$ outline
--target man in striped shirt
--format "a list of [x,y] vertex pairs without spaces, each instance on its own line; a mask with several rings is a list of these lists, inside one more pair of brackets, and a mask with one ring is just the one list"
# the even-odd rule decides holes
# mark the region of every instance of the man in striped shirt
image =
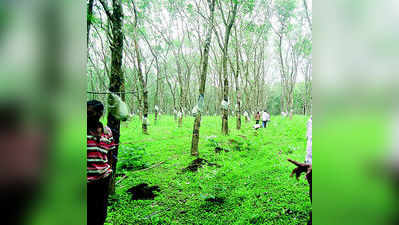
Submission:
[[110,155],[110,151],[114,149],[115,147],[111,130],[100,122],[100,119],[103,114],[104,107],[102,103],[96,100],[87,101],[87,179],[88,183],[87,188],[87,225],[102,225],[104,224],[107,212],[108,187],[112,171],[111,165],[109,163],[108,159]]

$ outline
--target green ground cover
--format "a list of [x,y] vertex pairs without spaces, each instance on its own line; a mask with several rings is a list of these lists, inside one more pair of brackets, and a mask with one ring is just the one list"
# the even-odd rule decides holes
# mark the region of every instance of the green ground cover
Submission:
[[[221,136],[221,118],[208,116],[202,117],[199,147],[200,157],[220,166],[204,166],[196,172],[182,171],[195,157],[190,156],[191,139],[194,118],[185,116],[182,128],[178,128],[173,116],[162,116],[155,125],[152,117],[148,135],[142,134],[140,121],[137,116],[130,121],[121,125],[121,143],[118,166],[119,181],[124,175],[128,176],[117,184],[115,195],[111,197],[107,220],[108,224],[244,224],[306,224],[311,206],[308,195],[309,186],[303,177],[298,181],[288,176],[294,167],[285,159],[290,158],[302,162],[305,157],[306,138],[305,140],[307,116],[294,116],[292,120],[278,116],[273,118],[267,129],[252,130],[253,122],[243,123],[242,129],[238,132],[235,128],[235,117],[229,119],[230,136]],[[154,200],[133,200],[127,190],[140,183],[159,186],[160,190]],[[227,150],[216,154],[215,148]],[[216,199],[221,200],[213,202],[208,199]],[[146,170],[141,169],[155,166]]]

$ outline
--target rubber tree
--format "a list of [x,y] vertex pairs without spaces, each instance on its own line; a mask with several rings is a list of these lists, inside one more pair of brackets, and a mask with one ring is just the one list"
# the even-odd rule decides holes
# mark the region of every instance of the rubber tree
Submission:
[[232,70],[234,74],[236,91],[236,100],[237,104],[236,113],[237,119],[236,126],[237,130],[240,130],[241,126],[241,96],[239,82],[240,69],[239,58],[239,52],[238,54],[239,49],[237,31],[236,26],[234,30],[235,32],[235,39],[236,37],[235,43],[235,47],[236,65],[236,69],[232,68]]
[[[225,28],[223,44],[222,45],[219,36],[218,41],[220,47],[222,51],[222,56],[223,82],[223,101],[227,102],[229,101],[228,97],[229,93],[229,80],[227,68],[228,48],[230,37],[232,27],[235,21],[236,16],[238,9],[238,0],[233,0],[232,2],[233,6],[232,11],[228,13],[228,17],[226,19],[223,9],[222,4],[219,0],[219,7]],[[228,107],[223,107],[222,112],[222,133],[227,136],[229,132],[228,125]]]
[[[156,124],[158,118],[159,108],[159,92],[160,86],[159,88],[160,76],[160,65],[158,55],[153,48],[147,38],[143,35],[145,43],[146,42],[149,49],[151,53],[155,60],[156,76],[156,89],[154,97],[154,101],[155,115],[154,124]],[[156,107],[158,108],[155,108]]]
[[[211,42],[214,17],[215,0],[208,0],[208,4],[210,11],[210,21],[205,42],[203,53],[202,67],[201,72],[200,80],[199,93],[200,98],[204,99],[205,89],[206,79],[208,66],[208,62],[209,50]],[[192,141],[191,151],[191,155],[196,156],[200,155],[199,154],[198,149],[199,137],[201,118],[201,111],[198,111],[198,112],[195,118],[193,130]]]
[[88,48],[89,40],[90,32],[90,28],[92,23],[93,17],[93,8],[94,0],[89,0],[87,10],[87,46]]
[[[112,0],[112,13],[109,8],[107,2],[100,0],[100,4],[101,3],[108,18],[112,25],[111,64],[111,71],[110,78],[109,91],[121,96],[122,100],[124,100],[125,96],[123,93],[125,88],[124,85],[124,74],[122,69],[123,51],[123,44],[124,36],[122,28],[123,24],[123,15],[122,4],[121,0]],[[110,153],[111,155],[109,158],[110,163],[113,170],[109,188],[109,193],[115,193],[115,179],[117,160],[120,132],[120,121],[114,117],[111,113],[108,113],[107,120],[107,125],[111,130],[113,134],[114,141],[116,145],[114,150]],[[110,101],[110,96],[107,100]]]
[[141,56],[140,49],[138,43],[138,31],[137,33],[138,18],[136,6],[135,5],[133,0],[134,18],[135,18],[134,25],[135,34],[133,39],[134,43],[134,47],[136,55],[137,73],[140,82],[142,94],[143,108],[142,130],[143,134],[149,135],[148,134],[147,124],[148,122],[148,96],[147,83],[145,79],[144,80],[144,75],[142,70],[141,61]]
[[275,3],[275,9],[277,20],[279,25],[278,29],[272,27],[277,37],[277,46],[280,67],[281,87],[282,94],[281,95],[281,103],[282,111],[289,112],[290,118],[292,117],[293,103],[293,93],[295,86],[296,82],[298,62],[298,58],[300,51],[298,51],[297,45],[294,41],[289,38],[289,34],[292,30],[294,26],[292,20],[295,16],[294,11],[296,7],[296,1],[294,0],[284,1],[280,0]]

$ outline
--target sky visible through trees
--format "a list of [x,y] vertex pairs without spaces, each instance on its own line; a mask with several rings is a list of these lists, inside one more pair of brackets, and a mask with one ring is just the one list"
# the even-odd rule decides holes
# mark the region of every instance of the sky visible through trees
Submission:
[[[232,15],[234,2],[237,2],[237,14],[229,35],[226,64],[228,88],[229,115],[235,114],[237,102],[236,83],[241,93],[241,112],[247,111],[250,115],[257,110],[266,108],[274,114],[293,109],[296,114],[311,114],[311,52],[312,46],[311,27],[312,5],[311,1],[293,0],[216,1],[214,23],[209,25],[210,13],[207,1],[121,1],[123,12],[123,26],[124,40],[122,68],[126,90],[134,92],[125,96],[132,112],[140,115],[143,111],[143,87],[140,83],[134,42],[136,38],[141,58],[141,69],[148,93],[148,111],[154,113],[156,104],[161,112],[173,114],[175,110],[185,115],[190,113],[197,103],[203,50],[207,28],[212,25],[213,33],[209,55],[209,65],[205,90],[204,113],[213,115],[222,113],[220,105],[223,99],[224,80],[223,69],[223,44],[226,37],[224,24]],[[100,1],[93,1],[92,15],[88,17],[90,28],[88,44],[88,90],[98,92],[108,90],[111,73],[111,60],[112,24]],[[237,84],[235,81],[234,72],[239,67]],[[110,10],[112,9],[111,1],[103,1]],[[134,12],[135,7],[137,11],[137,27]],[[102,99],[106,96],[89,96]]]

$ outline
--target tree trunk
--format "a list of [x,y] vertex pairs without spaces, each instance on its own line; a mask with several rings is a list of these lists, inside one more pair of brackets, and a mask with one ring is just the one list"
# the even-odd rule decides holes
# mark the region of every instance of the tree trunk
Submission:
[[284,62],[282,54],[282,39],[283,37],[281,33],[279,36],[278,45],[279,43],[279,52],[280,64],[281,82],[281,94],[280,99],[281,111],[283,111],[287,113],[289,113],[287,106],[286,96],[288,93],[286,92],[285,75],[286,72],[285,71]]
[[137,11],[135,5],[134,6],[135,21],[134,25],[135,29],[134,46],[136,54],[136,60],[138,72],[138,75],[141,86],[142,91],[143,111],[142,128],[143,134],[149,135],[148,134],[147,126],[148,120],[148,92],[147,87],[141,67],[141,59],[140,52],[137,39],[137,19],[138,19],[137,15]]
[[[233,24],[234,24],[237,11],[238,1],[235,1],[233,9],[232,15],[228,24],[226,24],[225,36],[223,48],[223,55],[222,62],[223,68],[224,84],[223,97],[224,101],[228,102],[229,86],[227,67],[228,47],[229,42],[231,29]],[[224,108],[222,111],[222,132],[224,135],[228,135],[229,131],[228,126],[228,109]]]
[[239,88],[239,79],[240,69],[239,62],[238,43],[238,38],[236,28],[235,26],[236,45],[235,54],[236,52],[236,70],[235,77],[236,95],[237,106],[236,113],[237,119],[236,126],[237,130],[240,130],[241,126],[241,94]]
[[178,81],[180,86],[180,90],[179,105],[180,115],[178,119],[178,127],[181,128],[182,126],[183,113],[184,97],[184,89],[183,87],[184,85],[182,80],[181,69],[180,63],[178,59],[176,54],[176,62],[178,74]]
[[[119,94],[124,91],[124,75],[122,69],[122,60],[123,56],[122,52],[123,48],[123,39],[124,39],[122,27],[123,25],[123,13],[121,4],[121,0],[113,0],[113,13],[111,17],[109,17],[112,23],[112,36],[113,36],[111,52],[111,71],[109,92],[115,92],[122,97],[123,101],[125,98],[124,94]],[[108,127],[110,128],[113,134],[114,141],[116,145],[114,150],[111,152],[111,156],[109,159],[109,161],[113,171],[109,187],[109,193],[115,193],[115,179],[117,160],[119,139],[120,135],[120,121],[115,118],[112,114],[108,113],[107,122]],[[109,102],[110,98],[109,96],[108,100]]]
[[183,112],[181,106],[180,108],[180,115],[178,117],[178,127],[181,128],[182,126]]
[[[158,117],[159,105],[159,72],[160,74],[158,60],[156,57],[157,72],[156,85],[156,92],[154,98],[154,102],[155,116],[154,125],[156,124]],[[155,109],[155,106],[158,107],[158,109]]]
[[89,37],[90,33],[90,29],[92,22],[93,10],[93,6],[94,0],[89,0],[87,11],[87,47],[88,49]]
[[[208,0],[208,4],[210,9],[210,21],[207,35],[204,48],[204,52],[203,56],[204,58],[202,62],[202,69],[200,78],[200,82],[199,91],[200,97],[204,98],[206,79],[207,72],[208,66],[208,61],[209,51],[212,35],[213,24],[214,16],[214,11],[215,1],[217,0]],[[192,156],[199,156],[198,147],[200,129],[201,117],[201,112],[200,110],[196,116],[194,123],[192,140],[191,153]]]

